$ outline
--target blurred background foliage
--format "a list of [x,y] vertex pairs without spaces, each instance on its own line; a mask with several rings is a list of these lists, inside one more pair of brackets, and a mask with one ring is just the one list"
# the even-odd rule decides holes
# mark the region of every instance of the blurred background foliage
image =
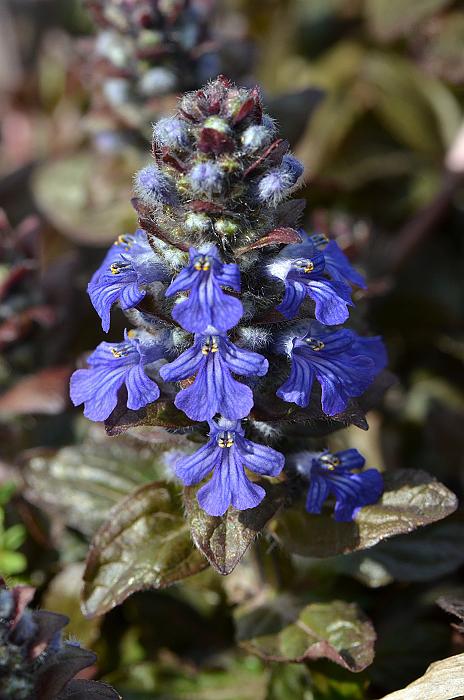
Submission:
[[[90,540],[110,509],[134,489],[164,475],[163,453],[176,447],[156,428],[138,429],[113,439],[69,408],[67,380],[84,352],[101,341],[101,333],[84,289],[110,241],[136,224],[130,201],[132,174],[149,160],[149,122],[173,109],[177,91],[157,93],[141,106],[108,104],[101,94],[108,77],[96,59],[92,21],[79,0],[7,0],[0,5],[0,104],[1,114],[0,204],[3,208],[0,247],[0,574],[38,586],[37,604],[70,616],[70,632],[99,654],[99,666],[93,673],[113,684],[127,700],[157,699],[220,700],[365,700],[398,689],[421,675],[430,662],[464,651],[464,639],[434,602],[442,595],[464,593],[464,520],[460,511],[445,521],[365,550],[323,559],[286,553],[271,534],[264,537],[231,575],[223,579],[209,568],[164,591],[136,593],[103,617],[83,619],[78,604],[84,560]],[[331,448],[358,447],[373,467],[426,469],[462,497],[464,482],[464,356],[463,309],[464,147],[464,2],[446,0],[350,0],[198,0],[209,41],[200,45],[214,60],[208,64],[247,85],[261,84],[265,100],[306,169],[307,225],[330,233],[366,273],[370,283],[357,322],[386,337],[394,380],[381,405],[370,412],[368,433],[352,427],[330,438]],[[358,604],[373,622],[377,635],[375,661],[356,675],[325,660],[300,664],[261,660],[242,625],[247,604],[270,604],[277,595],[283,609],[337,600]],[[115,315],[111,336],[117,338],[125,324],[122,314]]]

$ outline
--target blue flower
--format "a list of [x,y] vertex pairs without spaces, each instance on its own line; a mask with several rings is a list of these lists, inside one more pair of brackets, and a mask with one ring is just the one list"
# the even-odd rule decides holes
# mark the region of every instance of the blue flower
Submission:
[[155,165],[150,165],[140,170],[135,176],[134,183],[135,192],[146,205],[154,207],[165,204],[175,205],[178,201],[174,182],[169,176],[164,173]]
[[223,264],[218,254],[217,249],[213,244],[204,254],[194,248],[190,248],[190,263],[176,277],[166,291],[166,296],[171,296],[178,292],[190,290],[189,298],[173,306],[172,316],[184,329],[193,333],[214,333],[227,331],[237,324],[243,314],[243,307],[241,302],[236,298],[223,292],[221,286],[229,287],[240,292],[240,269],[235,263]]
[[174,361],[160,368],[160,376],[166,381],[178,381],[187,379],[196,374],[195,381],[177,394],[174,404],[193,420],[200,421],[209,420],[219,413],[226,419],[235,420],[248,416],[253,404],[253,393],[250,387],[235,380],[231,373],[249,377],[254,376],[263,376],[268,371],[268,362],[262,355],[236,346],[225,336],[215,335],[211,336],[197,335],[194,344]]
[[383,478],[379,471],[372,469],[361,471],[365,463],[364,457],[355,449],[349,449],[331,454],[327,451],[320,453],[303,452],[290,457],[289,462],[294,464],[298,472],[305,478],[310,478],[310,483],[306,503],[306,510],[310,513],[317,514],[321,513],[323,504],[329,495],[333,495],[335,499],[334,520],[341,522],[348,522],[353,520],[360,508],[377,502],[383,493]]
[[[364,289],[367,287],[364,277],[352,267],[349,261],[338,245],[336,241],[332,240],[329,241],[325,235],[321,234],[314,234],[310,236],[302,230],[298,231],[303,240],[303,244],[298,244],[299,251],[298,255],[302,257],[310,257],[318,250],[323,252],[325,261],[325,270],[332,280],[339,282],[343,282],[350,283]],[[297,248],[297,246],[288,246],[287,249],[293,248]]]
[[310,297],[315,303],[315,315],[317,320],[326,325],[335,325],[342,324],[349,317],[348,306],[352,306],[350,287],[343,282],[330,281],[325,277],[326,265],[324,254],[319,251],[313,251],[310,256],[301,257],[297,254],[306,246],[289,246],[269,267],[270,274],[280,279],[284,283],[285,289],[284,297],[281,303],[275,308],[290,320],[296,316],[306,296]]
[[108,332],[110,325],[110,312],[114,303],[119,302],[121,308],[125,310],[135,307],[145,296],[146,292],[142,287],[155,281],[167,280],[167,271],[150,247],[145,231],[138,229],[134,236],[130,235],[120,236],[107,253],[102,263],[93,276],[87,288],[91,301],[102,321],[103,331]]
[[114,344],[102,341],[87,360],[89,368],[76,370],[71,377],[70,388],[70,396],[74,405],[85,404],[84,415],[91,420],[104,421],[116,407],[118,392],[124,383],[127,389],[127,408],[135,410],[139,409],[157,400],[160,394],[158,386],[146,373],[147,366],[163,357],[164,352],[163,345],[155,338],[146,334],[137,337],[133,332],[126,333],[124,342]]
[[331,416],[336,415],[345,410],[350,398],[359,396],[365,392],[378,373],[386,365],[386,352],[380,337],[362,338],[349,329],[333,330],[325,329],[314,321],[305,337],[294,337],[290,342],[289,354],[292,362],[290,375],[284,384],[277,390],[277,395],[285,401],[294,403],[305,408],[309,403],[314,378],[318,381],[322,388],[321,402],[324,413]]
[[290,154],[286,154],[283,158],[280,166],[272,169],[265,175],[261,179],[258,184],[258,197],[260,201],[276,206],[290,191],[304,172],[304,167],[295,157]]
[[284,465],[284,456],[272,448],[252,442],[244,437],[244,431],[239,421],[228,421],[222,418],[218,422],[210,421],[209,441],[192,455],[180,459],[176,466],[176,475],[187,485],[197,484],[213,472],[212,478],[198,490],[197,496],[199,504],[209,515],[218,516],[223,515],[231,505],[240,511],[255,507],[261,502],[265,495],[265,490],[259,485],[250,481],[245,473],[245,468],[259,475],[276,476],[280,473]]
[[206,161],[197,164],[192,168],[189,174],[189,181],[193,191],[197,194],[205,194],[210,196],[215,193],[220,193],[222,189],[224,177],[224,173],[220,167],[212,162]]

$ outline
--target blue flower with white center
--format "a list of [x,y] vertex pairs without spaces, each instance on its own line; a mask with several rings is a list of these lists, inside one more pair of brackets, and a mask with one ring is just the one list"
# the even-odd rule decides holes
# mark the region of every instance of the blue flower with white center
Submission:
[[178,292],[190,290],[188,298],[174,305],[172,312],[172,316],[184,329],[193,333],[211,334],[225,332],[237,324],[243,314],[243,307],[240,300],[222,291],[221,286],[228,287],[238,292],[240,291],[240,269],[235,263],[226,264],[221,261],[216,247],[212,245],[204,254],[195,248],[190,248],[190,264],[181,271],[166,290],[166,297],[174,295]]
[[160,146],[171,148],[186,148],[189,144],[189,134],[188,127],[185,121],[174,117],[161,118],[154,126],[153,131],[154,138]]
[[219,412],[225,419],[236,420],[247,416],[253,406],[253,393],[250,387],[237,381],[232,377],[232,373],[248,377],[265,375],[268,369],[268,362],[262,355],[236,346],[226,336],[216,335],[210,336],[198,335],[195,339],[194,345],[183,353],[176,360],[160,368],[160,375],[166,381],[181,381],[196,375],[195,381],[177,394],[174,404],[193,420],[202,421],[211,419]]
[[148,334],[138,336],[133,332],[126,333],[124,342],[114,344],[102,341],[86,361],[90,368],[76,370],[71,377],[70,386],[70,396],[74,405],[84,404],[84,415],[92,421],[103,421],[109,416],[117,405],[118,391],[124,384],[127,389],[127,408],[135,410],[139,409],[157,400],[160,394],[157,384],[148,376],[146,371],[149,366],[164,356],[164,348],[161,342]]
[[193,192],[198,195],[205,194],[210,196],[214,194],[219,194],[222,190],[224,178],[224,172],[215,162],[206,161],[197,164],[191,169],[188,178]]
[[272,448],[252,442],[244,437],[244,431],[239,421],[228,421],[221,417],[218,422],[210,421],[209,441],[192,455],[183,458],[178,461],[175,470],[177,475],[185,485],[192,485],[200,482],[213,472],[212,478],[198,490],[197,497],[199,504],[210,516],[222,516],[231,505],[239,511],[255,507],[261,502],[265,495],[265,490],[259,485],[250,481],[245,473],[245,468],[259,475],[277,476],[284,467],[284,456]]
[[[269,273],[283,282],[285,289],[283,300],[275,309],[281,313],[288,319],[294,318],[298,313],[301,305],[308,295],[315,303],[315,315],[317,320],[326,325],[336,325],[344,323],[349,315],[347,306],[352,306],[350,287],[344,283],[329,280],[325,277],[326,265],[324,254],[319,251],[313,251],[311,256],[301,257],[297,255],[298,250],[284,250],[269,267]],[[300,248],[305,246],[294,246]]]
[[335,498],[334,519],[339,522],[348,522],[354,519],[360,508],[376,503],[382,495],[384,486],[381,473],[375,469],[362,470],[365,464],[365,459],[355,448],[333,453],[327,451],[320,453],[305,452],[294,455],[289,458],[289,463],[294,465],[303,478],[310,480],[306,503],[306,510],[313,514],[320,514],[325,500],[332,494]]
[[315,251],[319,251],[323,252],[325,261],[325,270],[332,280],[340,282],[350,283],[364,289],[368,288],[363,277],[363,276],[352,267],[349,261],[338,245],[336,241],[332,240],[329,241],[325,235],[321,234],[314,234],[310,236],[302,230],[298,231],[304,243],[293,246],[287,246],[287,251],[293,248],[297,256],[302,257],[311,257]]
[[88,285],[87,290],[93,306],[102,320],[103,331],[108,332],[110,325],[110,312],[114,303],[119,302],[120,307],[125,310],[133,308],[146,296],[145,286],[157,281],[167,281],[168,275],[166,269],[149,245],[145,231],[138,229],[134,235],[126,235],[120,236],[107,253],[101,265],[93,275]]
[[134,181],[134,191],[145,205],[156,207],[160,205],[174,205],[178,203],[175,185],[172,179],[164,173],[155,165],[149,165],[136,173]]
[[283,158],[280,166],[272,169],[265,175],[261,179],[258,183],[258,199],[264,203],[271,204],[275,206],[284,199],[300,178],[304,171],[304,167],[295,157],[290,154],[286,154]]
[[308,406],[314,379],[320,384],[322,409],[326,415],[333,416],[345,410],[350,398],[359,396],[365,392],[376,376],[386,363],[386,355],[385,348],[380,337],[362,338],[349,329],[334,330],[325,329],[313,321],[306,336],[290,338],[287,349],[291,359],[291,370],[288,379],[277,391],[277,395],[285,401],[304,407]]

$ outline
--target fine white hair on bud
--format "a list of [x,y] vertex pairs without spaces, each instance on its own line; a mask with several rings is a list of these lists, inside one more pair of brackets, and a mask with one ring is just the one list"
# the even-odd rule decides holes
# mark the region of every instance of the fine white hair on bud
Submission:
[[237,333],[238,337],[244,345],[254,350],[265,348],[270,342],[272,335],[269,329],[263,327],[243,326],[239,326]]

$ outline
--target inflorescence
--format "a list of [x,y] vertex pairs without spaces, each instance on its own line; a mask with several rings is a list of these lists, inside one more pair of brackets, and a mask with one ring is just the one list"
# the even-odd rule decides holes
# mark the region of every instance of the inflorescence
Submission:
[[[303,167],[279,136],[274,121],[263,112],[259,89],[241,89],[221,76],[200,90],[184,96],[174,117],[161,119],[154,127],[153,162],[135,175],[135,201],[141,228],[132,235],[119,236],[92,279],[87,290],[105,331],[109,329],[111,307],[117,302],[136,326],[120,344],[101,343],[88,360],[89,368],[75,371],[70,385],[74,404],[85,404],[85,415],[93,420],[106,420],[121,399],[129,409],[141,409],[158,400],[171,402],[191,420],[209,422],[209,440],[193,454],[179,459],[175,472],[185,485],[196,484],[213,475],[198,491],[199,505],[211,515],[222,515],[231,505],[238,509],[255,508],[266,494],[262,486],[248,478],[245,469],[261,476],[278,477],[286,460],[279,451],[245,438],[245,430],[258,422],[281,425],[282,435],[295,414],[310,420],[341,419],[355,398],[363,395],[387,361],[380,337],[363,337],[341,326],[348,320],[353,286],[366,287],[362,276],[354,270],[336,242],[318,234],[309,235],[298,227],[300,201],[288,199],[302,179]],[[382,477],[376,470],[361,471],[365,460],[354,450],[336,454],[298,453],[298,474],[310,483],[306,510],[318,513],[328,494],[336,495],[335,519],[350,520],[358,508],[377,501],[382,491]],[[287,458],[289,472],[295,456]]]

